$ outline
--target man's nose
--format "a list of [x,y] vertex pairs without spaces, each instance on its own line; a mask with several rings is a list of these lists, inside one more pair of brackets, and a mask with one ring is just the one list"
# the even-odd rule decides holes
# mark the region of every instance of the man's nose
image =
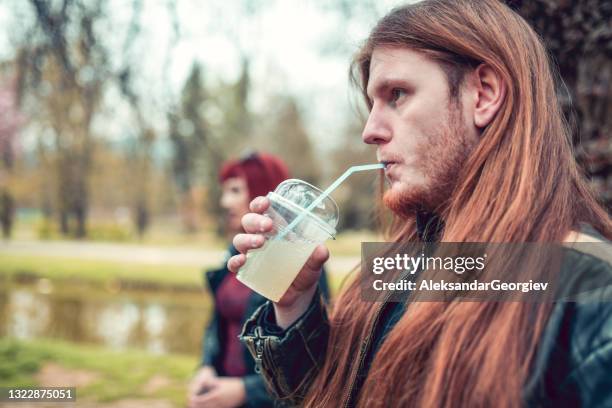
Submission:
[[370,112],[362,134],[362,139],[365,144],[383,144],[390,141],[392,134],[390,126],[382,113],[375,105]]

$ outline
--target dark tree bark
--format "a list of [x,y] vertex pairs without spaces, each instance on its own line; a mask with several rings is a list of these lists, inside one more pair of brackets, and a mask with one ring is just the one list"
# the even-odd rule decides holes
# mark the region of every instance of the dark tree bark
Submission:
[[530,23],[542,38],[559,68],[559,72],[566,87],[560,86],[561,101],[569,122],[573,125],[573,140],[576,147],[577,159],[591,179],[593,185],[607,209],[612,211],[612,23],[612,1],[608,0],[513,0],[507,2]]
[[4,239],[8,239],[11,235],[14,217],[15,207],[15,203],[13,198],[11,194],[5,190],[0,193],[0,220],[2,231],[2,235]]

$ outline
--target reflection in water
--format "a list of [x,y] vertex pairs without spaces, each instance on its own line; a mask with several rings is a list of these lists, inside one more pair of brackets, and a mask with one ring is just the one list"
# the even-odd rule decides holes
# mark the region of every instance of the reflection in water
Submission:
[[202,331],[209,312],[206,300],[202,294],[165,294],[161,293],[108,295],[104,290],[96,291],[64,288],[63,292],[52,290],[41,291],[37,286],[25,286],[0,287],[0,334],[24,339],[42,337],[58,338],[71,341],[102,344],[115,349],[140,348],[153,353],[183,353],[197,355],[200,351]]
[[126,347],[130,338],[130,334],[133,330],[140,318],[138,308],[135,304],[124,302],[101,306],[97,320],[98,322],[96,333],[99,337],[105,340],[103,342],[113,348],[122,349]]
[[8,316],[7,334],[17,338],[24,339],[41,336],[48,324],[49,316],[49,304],[33,292],[23,289],[16,289],[10,294],[9,303],[7,308]]
[[[51,337],[66,339],[74,342],[78,342],[85,337],[85,326],[83,325],[84,303],[83,299],[75,297],[56,296],[52,297],[37,294],[36,300],[41,303],[46,303],[48,311],[50,309],[50,318],[46,330],[42,331],[42,335],[47,335]],[[51,302],[47,299],[53,299]]]
[[147,351],[158,354],[164,352],[163,332],[166,322],[166,316],[165,309],[158,304],[151,304],[146,307],[144,314],[145,330],[149,335],[149,340],[147,346]]

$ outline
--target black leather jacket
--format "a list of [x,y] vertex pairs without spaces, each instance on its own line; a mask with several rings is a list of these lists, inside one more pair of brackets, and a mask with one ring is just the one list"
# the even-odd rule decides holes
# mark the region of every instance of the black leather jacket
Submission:
[[[580,277],[585,272],[605,277],[608,284],[581,300],[570,302],[559,302],[554,305],[532,366],[532,372],[524,388],[524,395],[520,397],[526,406],[564,407],[612,407],[612,281],[611,246],[606,242],[604,257],[567,248],[564,266],[568,265],[568,275],[576,278],[576,284],[581,285]],[[277,406],[299,406],[324,359],[329,333],[329,324],[325,307],[316,294],[304,315],[284,331],[275,325],[272,304],[268,302],[261,306],[243,327],[241,338],[254,356],[267,383],[277,398]],[[362,381],[367,374],[368,364],[362,364],[360,370],[349,379],[344,393],[338,396],[338,406],[353,406]],[[405,308],[396,305],[388,308],[388,313],[381,313],[383,330],[373,330],[368,344],[377,344],[403,313]],[[370,361],[375,350],[366,347],[357,358]]]
[[[226,343],[224,326],[225,322],[214,306],[214,297],[219,286],[229,272],[225,263],[221,268],[204,272],[204,279],[213,296],[213,312],[212,317],[204,333],[202,345],[202,355],[201,366],[212,366],[220,376],[224,375],[222,364],[223,347]],[[247,371],[247,375],[243,377],[247,397],[245,407],[254,408],[270,407],[274,405],[272,398],[267,390],[263,379],[260,374],[256,373],[254,361],[248,350],[243,345],[242,350]],[[252,315],[258,307],[266,302],[265,298],[253,291],[248,300],[247,307],[242,321],[243,325],[248,317]],[[328,287],[324,272],[319,283],[323,288],[326,300],[328,297]],[[229,247],[228,258],[238,253],[233,246]]]

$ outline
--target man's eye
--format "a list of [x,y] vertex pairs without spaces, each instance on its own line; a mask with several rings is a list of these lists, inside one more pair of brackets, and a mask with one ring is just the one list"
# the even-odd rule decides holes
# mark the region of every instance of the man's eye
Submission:
[[406,91],[404,89],[398,88],[394,88],[391,92],[391,100],[392,102],[396,102],[402,97],[405,95],[406,95]]

